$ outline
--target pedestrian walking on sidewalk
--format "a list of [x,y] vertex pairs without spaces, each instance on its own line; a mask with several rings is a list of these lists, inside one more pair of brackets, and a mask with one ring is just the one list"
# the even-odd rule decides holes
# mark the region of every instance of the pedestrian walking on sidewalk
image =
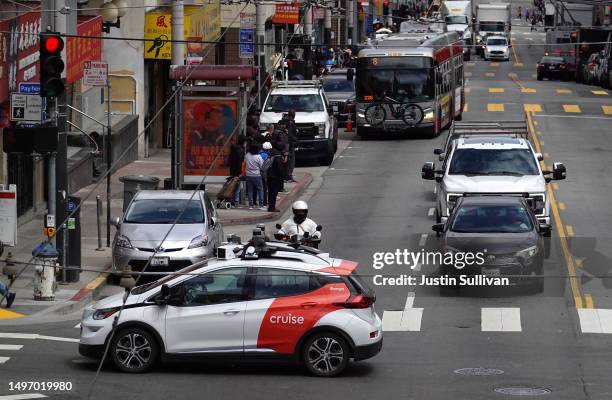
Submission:
[[530,12],[529,8],[527,7],[525,11],[525,14],[526,22],[529,22]]
[[14,301],[16,294],[17,293],[12,292],[11,293],[9,289],[1,280],[0,283],[0,296],[2,296],[2,299],[6,297],[6,308],[10,308],[12,305]]
[[[272,149],[272,145],[270,142],[266,142],[262,144],[262,149],[259,154],[262,158],[264,162],[269,158],[269,153]],[[268,202],[267,195],[268,192],[267,187],[267,177],[266,175],[262,173],[263,195],[263,206],[268,206]]]
[[288,145],[287,175],[287,179],[292,182],[296,182],[294,178],[293,173],[295,166],[295,148],[298,142],[298,135],[296,126],[295,121],[295,115],[296,113],[294,109],[291,109],[287,115],[288,119],[287,123]]
[[282,187],[285,176],[285,167],[286,157],[283,156],[283,151],[282,144],[278,143],[275,143],[269,155],[274,161],[267,171],[268,199],[268,212],[281,212],[276,207],[276,203],[279,191]]
[[260,154],[261,146],[258,142],[252,142],[248,152],[245,157],[246,171],[247,193],[249,204],[249,209],[253,209],[254,205],[254,201],[255,191],[257,191],[257,197],[259,200],[259,207],[263,209],[263,185],[261,173],[261,168],[263,164],[263,160]]

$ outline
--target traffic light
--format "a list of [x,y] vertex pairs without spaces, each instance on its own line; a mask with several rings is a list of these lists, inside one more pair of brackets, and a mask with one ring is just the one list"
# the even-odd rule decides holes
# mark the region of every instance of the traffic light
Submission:
[[64,62],[62,58],[62,51],[64,47],[64,42],[59,33],[53,32],[40,33],[40,97],[58,97],[64,90],[64,84],[62,80],[61,75],[64,69]]
[[34,152],[41,153],[56,152],[58,140],[58,127],[37,127],[35,128],[3,128],[3,150],[7,153],[19,153],[30,154]]

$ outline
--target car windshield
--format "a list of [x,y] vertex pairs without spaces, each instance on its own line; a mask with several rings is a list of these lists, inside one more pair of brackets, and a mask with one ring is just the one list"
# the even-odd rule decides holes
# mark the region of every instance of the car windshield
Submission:
[[140,200],[135,200],[130,206],[126,214],[124,222],[128,223],[147,224],[172,224],[176,222],[178,224],[186,224],[201,223],[205,222],[204,213],[201,202],[197,200],[177,199],[142,199]]
[[186,274],[198,268],[202,267],[201,263],[193,264],[180,270],[173,274],[164,276],[164,277],[152,282],[137,286],[132,289],[130,293],[136,295],[144,293],[154,288],[162,285],[174,279],[182,274]]
[[528,211],[525,207],[517,205],[489,206],[482,206],[474,205],[472,206],[460,206],[456,211],[450,230],[454,232],[475,233],[489,233],[493,232],[502,233],[518,233],[531,231],[533,227]]
[[507,43],[506,39],[500,38],[490,38],[488,39],[487,40],[487,45],[499,46],[503,46],[507,45]]
[[346,79],[330,79],[324,81],[323,86],[325,92],[353,92],[355,89],[354,81]]
[[445,20],[447,24],[466,24],[468,23],[467,18],[468,17],[464,15],[460,15],[458,16],[446,16]]
[[269,96],[264,109],[265,112],[277,112],[275,113],[287,112],[293,109],[297,112],[319,112],[324,111],[323,103],[320,95],[316,94],[297,94],[293,95],[285,94],[281,94],[277,95],[271,95]]
[[526,175],[539,175],[539,170],[532,152],[528,149],[497,149],[493,150],[473,149],[457,149],[453,155],[449,170],[449,174],[456,175],[515,175],[519,176]]

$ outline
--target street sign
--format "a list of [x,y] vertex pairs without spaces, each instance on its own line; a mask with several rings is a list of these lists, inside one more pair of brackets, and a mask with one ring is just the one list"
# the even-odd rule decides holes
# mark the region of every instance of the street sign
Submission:
[[84,61],[83,84],[90,86],[107,86],[108,74],[108,63],[103,61]]
[[256,14],[252,13],[240,13],[240,28],[243,29],[255,29],[256,21]]
[[240,43],[239,50],[239,58],[254,58],[254,47],[253,42],[254,44],[255,30],[253,29],[240,29],[239,39]]
[[18,92],[22,94],[39,94],[40,92],[40,83],[30,83],[20,82],[18,88]]
[[32,122],[40,122],[42,113],[42,98],[37,94],[29,94],[11,93],[11,121]]
[[48,228],[55,228],[55,215],[51,214],[46,214],[45,227]]
[[11,184],[7,186],[3,185],[0,185],[0,242],[6,245],[13,246],[17,245],[17,206],[16,185]]

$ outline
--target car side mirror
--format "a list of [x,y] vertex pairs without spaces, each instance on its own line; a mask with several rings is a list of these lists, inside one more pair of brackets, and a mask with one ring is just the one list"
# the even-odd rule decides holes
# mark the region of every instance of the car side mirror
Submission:
[[445,228],[445,224],[443,223],[437,223],[432,226],[432,230],[435,232],[439,233],[443,233]]
[[553,172],[552,170],[553,176],[553,180],[562,180],[566,179],[566,168],[563,163],[558,162],[554,162],[553,165]]
[[436,155],[440,155],[444,153],[443,149],[437,148],[435,150],[434,148],[433,154]]
[[163,284],[160,289],[160,293],[155,299],[155,303],[160,306],[167,305],[170,299],[171,292],[170,288],[167,284]]
[[219,221],[217,217],[213,216],[210,219],[211,226],[213,226],[213,227],[218,225]]
[[435,164],[432,162],[427,162],[423,165],[422,170],[422,179],[429,180],[434,180],[435,178]]
[[323,228],[322,225],[317,225],[316,227],[316,231],[322,231]]
[[539,224],[538,229],[541,234],[547,234],[551,232],[552,230],[552,226],[549,224]]
[[111,218],[111,219],[110,223],[117,228],[120,226],[121,222],[120,218],[118,217],[114,218]]
[[282,227],[282,225],[278,223],[275,225],[276,229],[281,229]]
[[542,153],[535,153],[536,157],[538,161],[543,161],[543,157]]

